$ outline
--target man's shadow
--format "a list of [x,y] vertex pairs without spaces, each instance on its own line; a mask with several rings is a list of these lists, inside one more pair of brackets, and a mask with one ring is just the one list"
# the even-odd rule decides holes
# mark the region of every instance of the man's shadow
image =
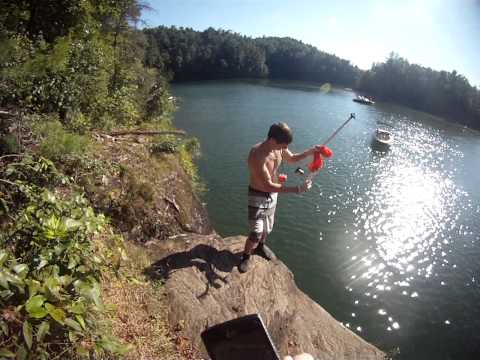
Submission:
[[[218,290],[223,284],[227,284],[229,275],[234,267],[238,265],[240,258],[240,253],[235,254],[228,250],[223,250],[219,251],[215,248],[211,246],[203,244],[199,244],[190,250],[169,255],[157,261],[143,271],[150,279],[155,280],[167,281],[175,271],[194,266],[201,272],[205,274],[206,278],[206,289],[202,294],[198,296],[198,300],[204,297],[208,294],[211,285]],[[224,276],[218,275],[217,270],[228,274]]]

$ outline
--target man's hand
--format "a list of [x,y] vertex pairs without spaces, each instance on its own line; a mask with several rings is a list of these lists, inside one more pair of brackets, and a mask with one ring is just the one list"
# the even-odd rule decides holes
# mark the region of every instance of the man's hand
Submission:
[[298,187],[299,193],[302,193],[307,191],[311,189],[312,185],[312,181],[309,179],[307,179],[302,185]]

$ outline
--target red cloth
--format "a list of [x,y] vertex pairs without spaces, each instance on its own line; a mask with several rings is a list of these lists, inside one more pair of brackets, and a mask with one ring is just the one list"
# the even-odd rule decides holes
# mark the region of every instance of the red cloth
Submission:
[[327,158],[329,158],[333,156],[333,153],[331,149],[324,145],[322,145],[319,150],[322,155]]
[[315,153],[314,151],[314,156],[313,160],[308,166],[309,170],[312,172],[316,171],[323,167],[323,159],[320,153],[320,151],[316,151]]
[[323,167],[323,160],[322,155],[327,158],[329,158],[333,156],[333,152],[331,149],[324,145],[322,145],[319,150],[319,151],[314,152],[314,156],[313,160],[308,166],[309,170],[312,172],[316,171]]

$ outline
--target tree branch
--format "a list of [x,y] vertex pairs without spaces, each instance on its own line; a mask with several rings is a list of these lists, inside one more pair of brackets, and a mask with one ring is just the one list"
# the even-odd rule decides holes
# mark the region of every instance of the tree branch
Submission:
[[0,156],[0,160],[5,158],[12,157],[22,157],[26,155],[24,154],[10,154],[6,155]]
[[19,185],[15,183],[4,179],[0,179],[0,183],[1,182],[14,186],[18,186]]
[[132,135],[145,135],[149,136],[158,135],[180,135],[185,136],[186,132],[181,130],[175,131],[130,131],[126,130],[128,131],[114,131],[107,135],[113,136]]

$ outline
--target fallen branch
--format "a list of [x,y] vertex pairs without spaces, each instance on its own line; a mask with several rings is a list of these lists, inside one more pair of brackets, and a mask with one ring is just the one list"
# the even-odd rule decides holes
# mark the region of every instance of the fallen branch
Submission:
[[15,183],[4,179],[0,179],[0,182],[14,186],[19,186],[19,185]]
[[115,131],[108,134],[108,135],[112,136],[133,135],[144,135],[148,136],[159,135],[186,135],[186,132],[181,130],[173,131],[130,131],[126,130],[128,131]]
[[6,155],[0,156],[0,160],[5,158],[12,157],[22,157],[26,155],[24,154],[10,154]]

